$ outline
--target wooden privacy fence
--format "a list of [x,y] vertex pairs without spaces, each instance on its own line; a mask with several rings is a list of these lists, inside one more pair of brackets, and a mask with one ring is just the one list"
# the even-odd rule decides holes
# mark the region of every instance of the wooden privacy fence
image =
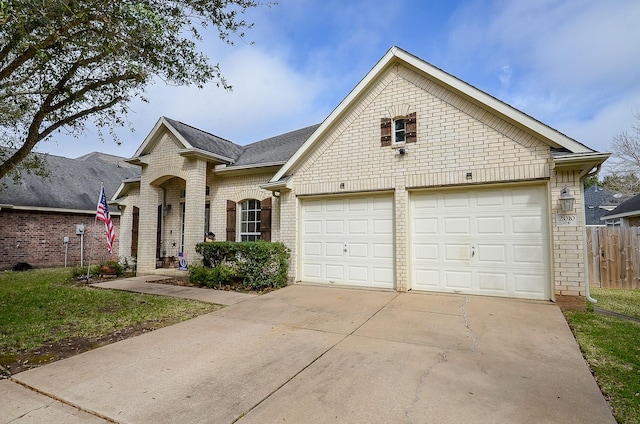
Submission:
[[587,249],[590,285],[605,288],[632,289],[640,289],[640,227],[587,227]]

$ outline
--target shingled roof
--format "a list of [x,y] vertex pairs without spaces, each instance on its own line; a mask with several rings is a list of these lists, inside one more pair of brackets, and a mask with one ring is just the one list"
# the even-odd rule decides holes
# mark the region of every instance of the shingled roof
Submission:
[[636,216],[640,215],[640,194],[632,197],[622,203],[610,212],[604,215],[604,217],[612,219],[620,217],[632,216]]
[[104,183],[106,196],[110,198],[124,179],[140,176],[140,167],[125,163],[123,158],[107,154],[94,152],[74,159],[51,155],[42,155],[50,172],[50,177],[41,177],[27,174],[23,174],[20,184],[15,184],[11,178],[7,177],[0,180],[5,187],[0,190],[0,205],[7,206],[33,208],[46,208],[85,211],[94,211],[97,205],[101,184]]
[[164,119],[177,131],[183,136],[185,140],[195,148],[209,152],[236,160],[242,152],[243,147],[223,138],[191,126],[182,122],[165,117]]
[[319,126],[318,124],[292,131],[242,146],[220,137],[171,118],[162,117],[192,148],[197,149],[230,159],[227,168],[255,166],[261,166],[282,165],[296,152]]
[[602,187],[597,184],[584,189],[585,217],[586,225],[604,225],[604,222],[600,218],[608,214],[611,210],[616,208],[629,197]]
[[239,166],[255,165],[266,164],[284,164],[300,147],[319,126],[318,124],[265,139],[245,146],[234,164],[230,167]]

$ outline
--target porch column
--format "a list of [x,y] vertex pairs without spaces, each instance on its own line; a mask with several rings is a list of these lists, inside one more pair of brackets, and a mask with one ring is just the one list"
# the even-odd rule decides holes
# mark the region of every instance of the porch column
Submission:
[[162,190],[158,187],[150,185],[148,181],[145,181],[145,173],[143,172],[141,177],[140,194],[138,246],[137,265],[137,275],[144,275],[147,271],[152,271],[156,269],[156,249],[158,210],[158,206],[161,202],[162,196]]
[[195,249],[196,244],[204,241],[204,234],[206,187],[206,177],[207,163],[202,160],[193,159],[188,161],[187,167],[185,203],[185,225],[184,230],[185,252],[188,258],[189,264],[194,264],[199,262],[200,258]]

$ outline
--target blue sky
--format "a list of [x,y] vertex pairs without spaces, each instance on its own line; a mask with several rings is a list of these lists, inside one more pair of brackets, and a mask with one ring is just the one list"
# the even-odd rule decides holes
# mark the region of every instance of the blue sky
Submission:
[[523,111],[575,139],[599,151],[608,151],[611,139],[634,124],[634,112],[640,111],[640,0],[477,0],[463,1],[441,0],[278,0],[278,5],[251,10],[246,18],[256,24],[247,34],[246,41],[237,40],[234,46],[228,46],[210,36],[201,47],[218,64],[233,89],[230,93],[212,85],[200,90],[193,87],[169,87],[160,81],[146,90],[149,103],[133,103],[128,119],[136,132],[118,131],[124,144],[117,146],[108,140],[103,143],[91,132],[77,140],[63,137],[40,145],[39,151],[73,158],[96,150],[130,158],[161,115],[168,116],[241,144],[248,143],[320,122],[339,104],[391,46],[395,45]]

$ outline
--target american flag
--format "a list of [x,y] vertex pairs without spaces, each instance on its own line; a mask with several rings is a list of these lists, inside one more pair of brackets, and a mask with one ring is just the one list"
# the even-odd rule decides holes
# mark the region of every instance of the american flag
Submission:
[[106,236],[107,240],[107,247],[109,252],[112,253],[112,245],[115,239],[115,232],[111,218],[109,212],[105,194],[103,185],[101,188],[100,198],[97,207],[97,214],[96,218],[101,221],[105,223]]

